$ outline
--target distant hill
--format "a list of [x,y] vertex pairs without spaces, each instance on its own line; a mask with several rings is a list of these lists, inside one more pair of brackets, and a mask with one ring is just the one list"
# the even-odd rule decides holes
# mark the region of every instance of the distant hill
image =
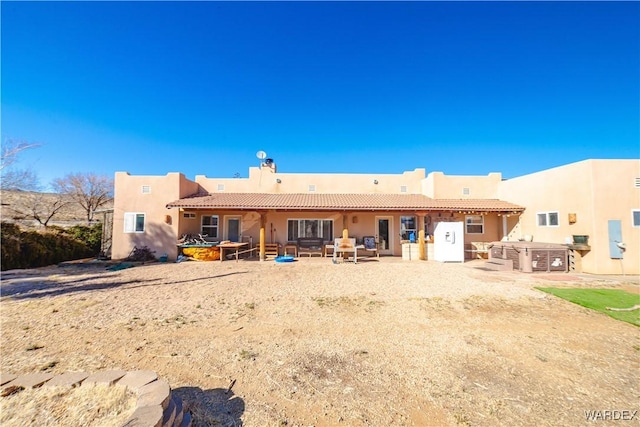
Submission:
[[[1,220],[3,221],[16,223],[25,227],[41,227],[40,224],[29,215],[33,208],[35,199],[39,200],[40,205],[45,207],[54,204],[52,203],[61,196],[55,193],[47,193],[13,190],[1,190],[0,195],[1,208],[0,211]],[[55,214],[48,225],[55,225],[64,227],[80,224],[86,224],[86,212],[78,203],[70,201],[71,202]],[[103,214],[97,213],[93,216],[95,221],[101,222],[103,218]],[[113,207],[113,203],[111,201],[100,209],[108,209]]]

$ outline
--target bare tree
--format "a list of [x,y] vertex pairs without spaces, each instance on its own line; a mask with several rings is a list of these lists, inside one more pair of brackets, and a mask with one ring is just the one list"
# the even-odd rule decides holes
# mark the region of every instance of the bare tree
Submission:
[[106,176],[101,176],[91,173],[77,173],[75,174],[69,174],[62,178],[54,180],[52,184],[54,190],[61,194],[67,195],[75,202],[81,205],[86,212],[86,219],[89,224],[93,219],[95,210],[108,203],[112,200],[113,188],[114,183],[112,179]]
[[16,190],[33,191],[41,189],[37,175],[31,169],[20,169],[18,170],[11,170],[3,171],[1,178],[1,190]]
[[20,192],[20,194],[9,207],[14,219],[22,220],[27,219],[33,219],[46,228],[55,215],[71,204],[69,197],[63,194],[55,193],[25,192]]
[[2,145],[0,160],[0,187],[3,189],[11,189],[34,190],[39,188],[38,178],[33,170],[27,169],[17,169],[13,168],[18,159],[20,153],[28,149],[34,148],[39,146],[39,144],[31,143],[24,141],[19,141],[12,139],[6,139]]
[[17,141],[13,139],[6,139],[2,146],[0,161],[0,170],[7,168],[14,164],[17,160],[18,154],[23,151],[32,148],[38,147],[40,144],[35,144],[24,141]]

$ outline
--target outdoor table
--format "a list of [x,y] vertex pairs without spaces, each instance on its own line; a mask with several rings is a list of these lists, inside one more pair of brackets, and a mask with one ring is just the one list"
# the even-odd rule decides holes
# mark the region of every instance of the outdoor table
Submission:
[[240,250],[241,247],[248,246],[248,242],[229,242],[231,243],[227,243],[219,244],[218,247],[220,250],[220,261],[222,262],[225,258],[225,249],[229,249],[236,252],[235,253],[236,262],[238,262]]
[[357,263],[357,250],[360,249],[364,249],[364,245],[356,245],[352,247],[344,248],[339,248],[335,245],[334,244],[333,261],[335,264],[337,261],[337,254],[340,253],[343,255],[347,253],[353,252],[354,254],[353,259],[354,257],[354,263]]
[[284,255],[288,255],[289,250],[292,250],[294,257],[298,257],[298,248],[296,244],[286,244],[284,247],[284,252],[283,250]]

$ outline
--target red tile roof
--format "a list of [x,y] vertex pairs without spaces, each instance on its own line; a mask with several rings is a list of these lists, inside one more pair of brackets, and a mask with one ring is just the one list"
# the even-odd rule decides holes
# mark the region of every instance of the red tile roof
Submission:
[[418,194],[344,194],[300,193],[275,194],[267,193],[216,193],[207,195],[196,195],[174,201],[168,204],[166,208],[189,208],[212,209],[245,210],[270,210],[359,211],[393,211],[424,210],[504,212],[524,212],[524,207],[496,199],[434,199]]

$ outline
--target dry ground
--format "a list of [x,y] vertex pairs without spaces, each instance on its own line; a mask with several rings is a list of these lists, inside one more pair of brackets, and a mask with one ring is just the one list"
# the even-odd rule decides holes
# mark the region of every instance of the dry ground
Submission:
[[[1,371],[10,373],[92,371],[107,369],[155,369],[192,408],[197,425],[244,426],[409,425],[540,426],[612,424],[604,421],[587,422],[585,410],[640,410],[640,329],[533,289],[537,285],[612,287],[638,292],[638,277],[616,280],[583,275],[530,275],[511,272],[489,272],[473,268],[481,264],[443,264],[435,262],[405,262],[396,258],[333,265],[330,259],[303,259],[293,263],[241,261],[153,264],[117,271],[105,271],[104,266],[52,268],[3,272],[1,292]],[[640,414],[631,422],[614,421],[612,425],[640,425]]]
[[124,387],[113,387],[106,385],[98,385],[90,387],[81,387],[71,388],[59,386],[50,386],[33,389],[25,390],[0,398],[0,425],[7,426],[52,426],[61,425],[107,427],[124,425],[134,412],[136,407],[137,399],[134,393],[129,391]]

